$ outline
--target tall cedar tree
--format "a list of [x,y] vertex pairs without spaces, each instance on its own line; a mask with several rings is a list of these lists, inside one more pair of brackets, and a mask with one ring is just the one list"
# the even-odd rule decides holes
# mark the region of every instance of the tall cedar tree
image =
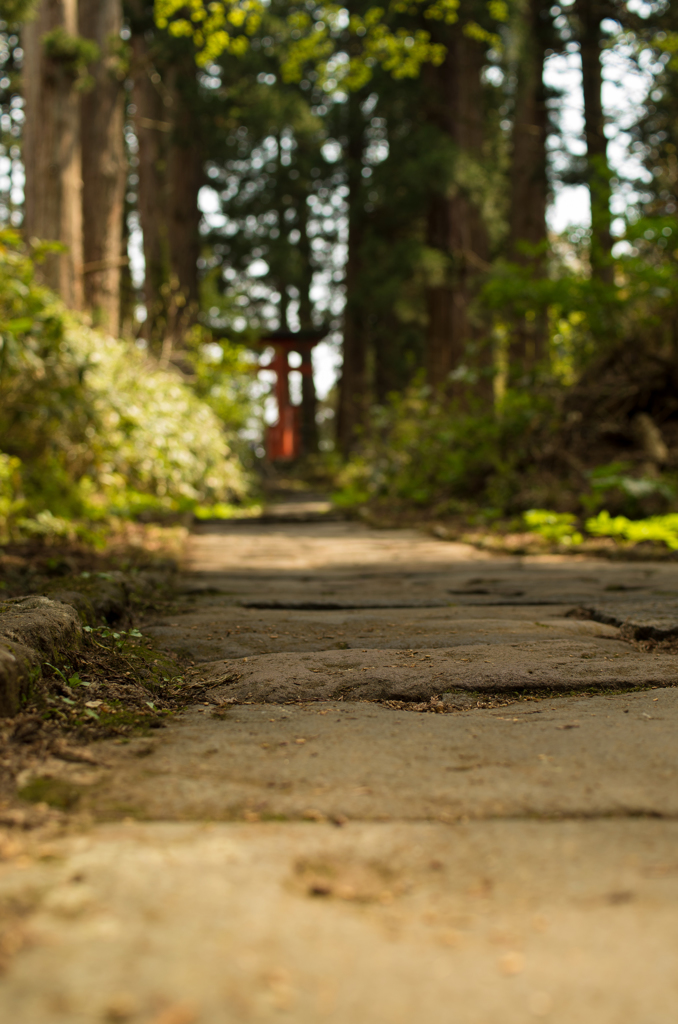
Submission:
[[590,255],[591,271],[594,276],[606,284],[612,284],[613,276],[610,200],[611,196],[611,172],[608,160],[602,97],[603,69],[601,60],[605,39],[600,22],[614,14],[611,5],[603,0],[576,0],[575,12],[581,56],[584,105],[585,133],[587,152],[587,182],[590,194],[591,212],[591,232]]
[[[556,42],[550,5],[541,0],[528,0],[516,12],[513,28],[517,40],[516,83],[512,133],[512,149],[509,188],[509,255],[513,261],[531,268],[536,276],[546,272],[547,238],[546,212],[549,195],[546,142],[549,131],[548,93],[544,80],[544,63],[547,50],[552,52]],[[513,325],[509,360],[511,376],[519,379],[540,365],[546,356],[547,326],[542,316],[520,316]]]
[[77,0],[41,0],[34,17],[24,27],[22,36],[24,53],[23,74],[26,119],[23,142],[23,153],[26,176],[24,230],[27,239],[44,239],[58,241],[65,247],[65,253],[49,255],[41,271],[45,282],[59,293],[64,301],[73,308],[81,308],[83,303],[82,274],[83,250],[82,223],[82,188],[80,95],[75,86],[82,69],[83,58],[87,56],[79,45]]
[[155,28],[152,5],[140,0],[128,0],[126,7],[131,32],[133,121],[138,143],[138,213],[143,236],[145,267],[143,293],[147,314],[143,331],[153,351],[166,357],[197,317],[199,302],[198,263],[200,252],[198,193],[204,181],[203,119],[193,45],[185,40],[175,40]]
[[120,31],[122,27],[121,0],[79,0],[78,24],[81,37],[97,42],[99,58],[89,66],[89,73],[93,79],[81,96],[83,211],[83,277],[85,306],[92,311],[94,323],[103,326],[116,336],[119,332],[121,268],[127,257],[123,250],[123,217],[127,170],[124,142],[124,78],[120,58]]

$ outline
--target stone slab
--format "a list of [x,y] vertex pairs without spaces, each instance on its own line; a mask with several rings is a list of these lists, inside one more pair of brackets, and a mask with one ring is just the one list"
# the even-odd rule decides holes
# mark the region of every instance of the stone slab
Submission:
[[[334,701],[303,705],[242,705],[215,714],[211,706],[195,707],[158,734],[122,745],[108,741],[95,749],[103,767],[95,768],[50,759],[33,764],[19,783],[25,785],[33,778],[53,779],[57,798],[65,785],[75,804],[96,817],[196,820],[266,819],[455,821],[462,817],[588,817],[618,815],[678,817],[678,688],[589,697],[546,698],[440,714],[419,714],[368,703]],[[50,797],[47,783],[41,786],[41,799]]]
[[323,611],[350,610],[394,609],[436,608],[447,607],[451,602],[443,600],[428,600],[411,598],[403,600],[384,598],[367,598],[354,597],[341,601],[323,600],[319,599],[311,600],[296,600],[268,599],[244,600],[239,602],[243,608],[259,610]]
[[0,903],[6,907],[7,949],[25,948],[7,967],[0,993],[0,1017],[15,1024],[82,1024],[123,1021],[145,1024],[320,1024],[414,1024],[529,1024],[543,1020],[553,1024],[673,1024],[678,1017],[678,824],[636,819],[553,822],[496,821],[461,824],[256,824],[133,824],[100,826],[82,835],[29,847],[7,860],[0,875]]
[[[646,689],[656,677],[676,681],[674,656],[636,652],[614,626],[563,617],[575,596],[621,608],[628,597],[675,589],[676,567],[608,565],[588,559],[492,559],[409,532],[375,533],[346,523],[203,532],[188,556],[201,565],[155,635],[204,657],[217,640],[232,648],[209,656],[216,686],[153,735],[95,745],[93,764],[70,761],[35,750],[17,782],[25,797],[72,809],[65,837],[0,833],[0,1018],[19,1024],[83,1024],[128,1021],[132,1024],[320,1024],[450,1024],[524,1024],[541,1019],[559,1024],[673,1024],[678,1016],[678,747],[678,688]],[[446,602],[448,607],[310,611],[237,607],[238,601],[369,601]],[[441,714],[424,714],[363,700],[365,693],[428,698],[434,683],[454,689]],[[244,699],[254,680],[262,703],[225,703],[242,682]],[[611,684],[630,692],[568,696],[567,691]],[[540,607],[550,592],[563,604]],[[273,688],[290,699],[271,704]]]
[[261,655],[204,664],[193,670],[191,681],[209,689],[216,698],[279,703],[289,700],[390,700],[421,701],[453,689],[486,692],[551,690],[555,692],[601,688],[618,688],[678,684],[678,655],[636,652],[620,641],[600,639],[595,641],[563,640],[464,645],[448,649],[333,651],[302,654],[285,653]]
[[613,602],[600,602],[582,603],[579,611],[594,620],[606,624],[617,626],[623,636],[639,640],[649,639],[660,640],[678,637],[678,603],[672,595],[663,597],[653,596],[639,596],[632,599],[624,599]]
[[443,648],[476,643],[512,643],[537,639],[618,638],[619,632],[616,628],[586,619],[568,617],[560,610],[526,607],[498,611],[492,608],[388,609],[317,611],[304,612],[275,609],[259,615],[253,610],[224,605],[213,595],[208,605],[202,601],[192,610],[158,617],[144,624],[143,631],[165,647],[188,655],[198,663],[270,653],[319,651],[341,649],[377,649],[390,650]]

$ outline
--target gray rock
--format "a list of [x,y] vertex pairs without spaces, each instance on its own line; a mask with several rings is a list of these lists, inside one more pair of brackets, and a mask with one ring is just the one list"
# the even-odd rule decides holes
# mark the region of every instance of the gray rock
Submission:
[[97,616],[92,601],[84,594],[79,591],[71,590],[57,590],[49,594],[51,600],[72,606],[78,614],[81,622],[87,625],[94,626],[97,622]]
[[0,638],[0,717],[12,716],[19,711],[22,698],[26,696],[29,690],[31,679],[40,675],[40,661],[35,651],[20,644]]
[[72,606],[36,595],[12,599],[0,606],[0,638],[5,638],[34,649],[41,655],[48,658],[53,658],[57,650],[67,646],[77,646],[81,636],[81,628],[78,615]]
[[82,632],[78,615],[71,605],[58,602],[42,596],[34,595],[28,597],[11,599],[0,604],[0,716],[14,715],[19,709],[21,700],[28,692],[32,678],[40,675],[40,665],[42,660],[53,660],[58,650],[79,645]]
[[123,626],[129,623],[130,619],[128,591],[123,582],[109,581],[101,581],[97,586],[91,597],[93,608],[98,619],[102,619],[110,625],[118,625]]

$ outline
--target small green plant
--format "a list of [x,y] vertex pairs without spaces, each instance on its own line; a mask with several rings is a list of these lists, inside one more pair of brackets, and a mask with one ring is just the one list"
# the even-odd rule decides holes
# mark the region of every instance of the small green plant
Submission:
[[[136,646],[135,641],[143,640],[143,635],[138,629],[133,628],[128,631],[120,630],[114,630],[107,626],[97,627],[83,626],[83,632],[87,633],[92,643],[101,648],[107,650],[113,647],[119,652],[123,652],[128,645]],[[98,640],[112,640],[113,644],[102,644]]]
[[68,678],[60,669],[48,662],[43,663],[60,677],[64,683],[70,687],[79,686],[89,687],[93,684],[81,679],[79,673],[75,672]]
[[576,527],[576,518],[573,514],[565,513],[559,513],[543,509],[532,509],[523,513],[523,520],[530,530],[552,542],[568,545],[575,544],[582,544],[583,536]]
[[670,550],[678,550],[678,514],[657,515],[638,520],[632,520],[624,516],[611,517],[608,511],[601,511],[597,516],[589,518],[586,522],[586,531],[594,536],[618,538],[632,543],[651,542],[657,542],[664,543]]

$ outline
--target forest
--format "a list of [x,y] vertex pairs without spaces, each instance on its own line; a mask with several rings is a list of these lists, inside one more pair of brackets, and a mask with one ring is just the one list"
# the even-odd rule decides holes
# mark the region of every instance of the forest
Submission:
[[[667,0],[386,0],[382,3],[260,0],[0,0],[0,543],[23,537],[94,537],[114,518],[247,515],[256,508],[262,481],[278,472],[321,483],[339,506],[379,523],[426,520],[443,536],[529,535],[562,548],[604,543],[678,546],[678,15]],[[265,433],[276,414],[269,363],[276,336],[322,339],[314,358],[335,369],[335,383],[316,395],[312,376],[291,361],[291,401],[305,410],[304,442],[292,463],[270,464]],[[590,213],[559,227],[552,215],[562,197],[586,195]]]

